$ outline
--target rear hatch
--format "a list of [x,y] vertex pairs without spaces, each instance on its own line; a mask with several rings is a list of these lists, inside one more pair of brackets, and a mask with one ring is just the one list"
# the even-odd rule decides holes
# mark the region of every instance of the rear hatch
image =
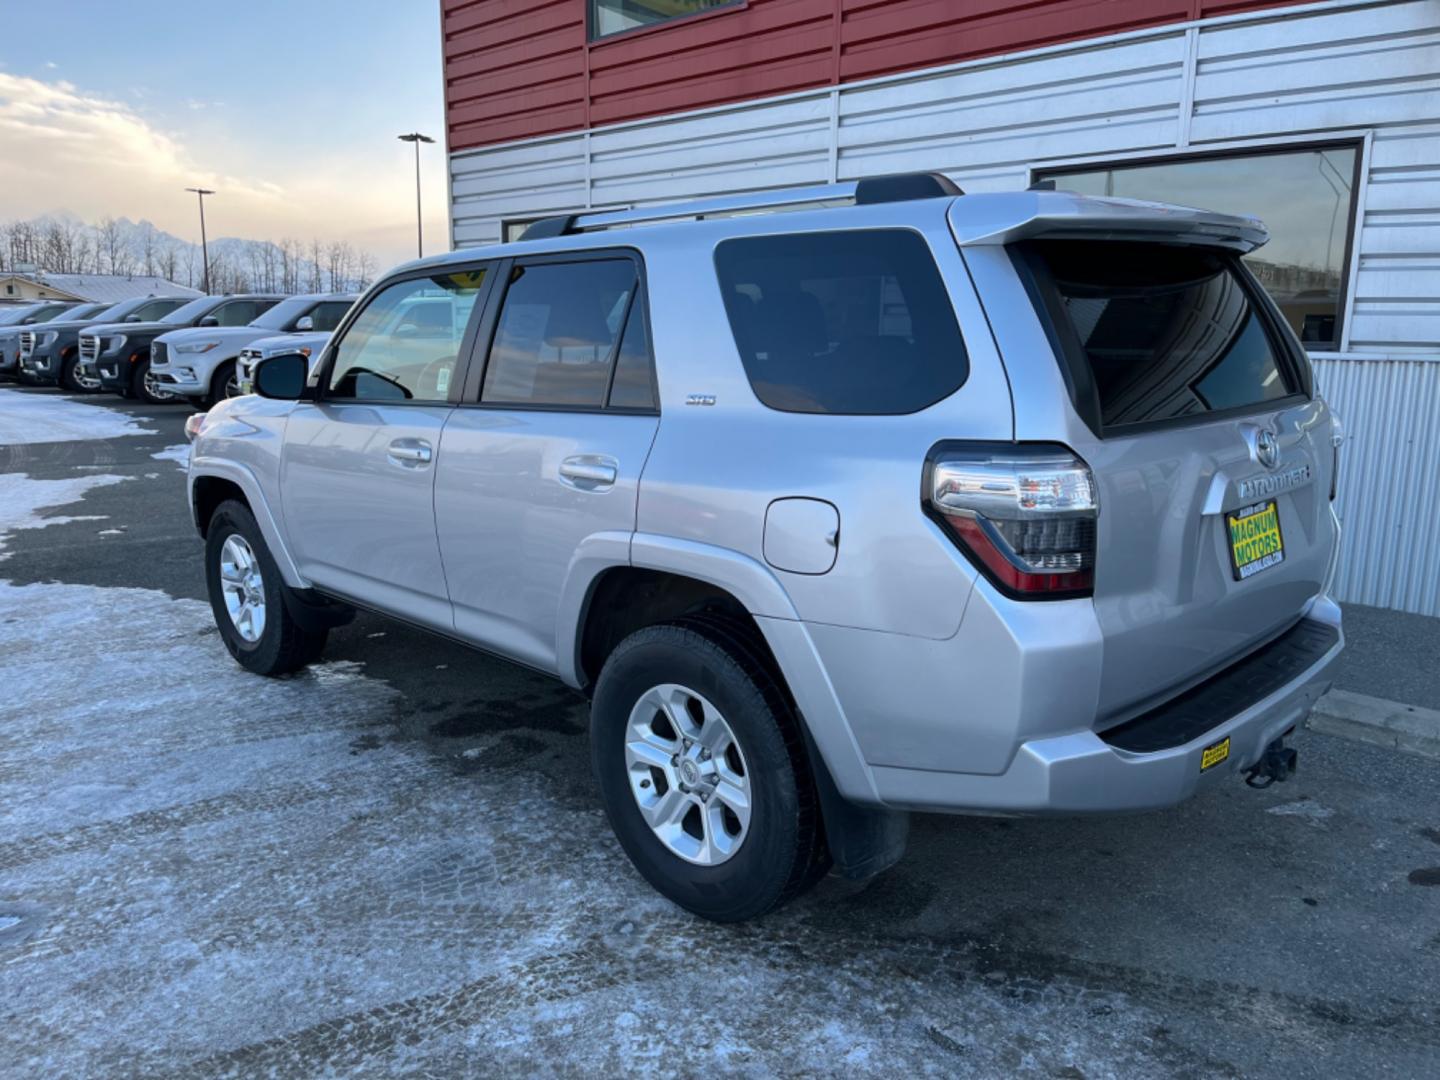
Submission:
[[[1064,228],[1008,237],[1002,244],[967,251],[1015,390],[1017,438],[1064,442],[1090,465],[1099,501],[1093,603],[1104,638],[1096,726],[1121,722],[1224,668],[1292,626],[1326,582],[1336,535],[1329,502],[1333,454],[1329,413],[1314,393],[1308,361],[1278,312],[1239,258],[1253,241],[1179,235],[1170,220],[1148,237],[1132,220],[1123,236],[1105,228],[1089,233],[1073,218]],[[1039,312],[1040,321],[1016,317],[1016,309]]]

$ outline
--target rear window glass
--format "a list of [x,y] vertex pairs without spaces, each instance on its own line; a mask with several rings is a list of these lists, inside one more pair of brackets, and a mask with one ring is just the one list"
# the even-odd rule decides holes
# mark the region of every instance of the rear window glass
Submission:
[[968,374],[967,356],[950,300],[926,242],[917,234],[906,230],[869,230],[741,238],[723,241],[716,250],[717,271],[732,331],[753,390],[766,406],[788,412],[848,414],[904,414],[924,409],[959,389]]
[[1163,244],[1058,240],[1029,244],[1058,301],[1062,335],[1071,337],[1076,353],[1088,367],[1102,426],[1111,427],[1159,422],[1254,406],[1290,395],[1297,391],[1231,254]]

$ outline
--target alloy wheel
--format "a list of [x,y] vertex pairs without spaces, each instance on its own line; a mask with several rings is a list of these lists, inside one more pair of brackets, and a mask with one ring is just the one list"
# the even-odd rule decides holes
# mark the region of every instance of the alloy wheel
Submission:
[[143,377],[143,385],[146,396],[151,400],[157,402],[166,402],[176,400],[179,395],[164,388],[152,371],[147,369]]
[[750,775],[741,747],[728,723],[710,702],[689,688],[676,684],[661,684],[642,694],[632,710],[626,728],[625,761],[632,793],[646,825],[670,852],[689,862],[704,866],[720,865],[735,855],[748,835],[752,804]]
[[223,544],[220,559],[220,580],[225,606],[236,632],[248,643],[258,642],[263,635],[266,623],[266,604],[263,579],[258,558],[246,539],[237,533],[228,537]]

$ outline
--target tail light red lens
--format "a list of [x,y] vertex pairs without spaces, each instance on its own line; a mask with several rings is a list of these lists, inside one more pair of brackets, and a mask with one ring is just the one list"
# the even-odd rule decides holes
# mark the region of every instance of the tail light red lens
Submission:
[[1064,447],[953,444],[939,446],[926,466],[925,510],[938,520],[973,563],[1005,594],[1020,599],[1060,599],[1093,595],[1098,503],[1093,476],[1086,464]]

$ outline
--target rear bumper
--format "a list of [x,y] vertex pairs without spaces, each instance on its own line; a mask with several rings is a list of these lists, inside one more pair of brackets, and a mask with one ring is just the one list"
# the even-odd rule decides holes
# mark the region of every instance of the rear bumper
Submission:
[[[1344,645],[1339,606],[1325,596],[1314,602],[1299,630],[1313,623],[1311,650],[1276,657],[1267,677],[1256,673],[1257,652],[1195,690],[1141,720],[1102,734],[1086,730],[1024,741],[1003,773],[987,775],[877,766],[872,769],[877,793],[886,805],[909,809],[1036,814],[1140,811],[1173,805],[1255,764],[1268,744],[1300,724],[1332,682],[1334,665]],[[1202,753],[1228,738],[1228,758],[1202,772]],[[1168,723],[1173,737],[1185,740],[1147,753],[1125,747],[1149,746],[1168,741],[1154,726]],[[1196,723],[1196,715],[1213,710],[1213,724]]]

